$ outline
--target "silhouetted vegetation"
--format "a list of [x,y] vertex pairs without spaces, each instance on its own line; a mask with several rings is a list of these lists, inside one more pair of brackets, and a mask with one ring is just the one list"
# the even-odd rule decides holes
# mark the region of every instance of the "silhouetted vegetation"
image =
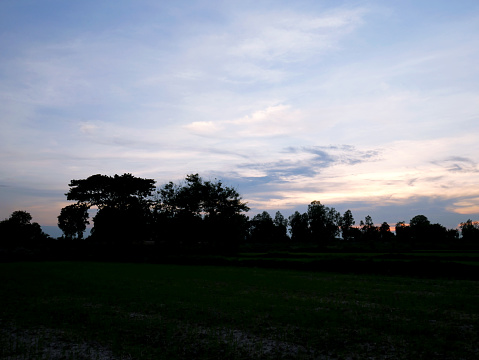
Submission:
[[156,230],[152,239],[159,244],[166,244],[172,247],[209,249],[213,251],[234,251],[240,243],[244,241],[248,229],[247,217],[242,213],[249,210],[245,202],[243,202],[238,192],[233,188],[225,186],[221,181],[205,181],[197,174],[187,175],[184,184],[168,183],[159,188],[151,201],[153,218]]
[[9,218],[2,221],[0,221],[0,243],[2,248],[6,248],[8,249],[22,247],[36,247],[50,238],[42,230],[39,224],[35,222],[31,222],[32,218],[31,214],[25,211],[14,211]]
[[61,209],[61,213],[58,217],[58,226],[63,232],[66,239],[74,239],[76,236],[76,239],[80,240],[83,238],[83,234],[86,229],[86,225],[89,224],[88,206],[82,203],[78,203],[67,206]]
[[[408,252],[421,249],[434,250],[444,250],[479,249],[479,223],[469,220],[460,224],[460,232],[456,229],[447,229],[439,224],[432,224],[425,215],[416,215],[408,222],[400,221],[393,225],[395,232],[386,221],[378,226],[369,215],[357,224],[350,209],[342,215],[335,209],[326,206],[319,201],[311,201],[305,213],[295,212],[287,219],[278,210],[273,217],[265,211],[248,218],[249,208],[236,189],[226,186],[219,180],[204,180],[197,174],[188,174],[183,182],[176,184],[172,182],[156,187],[155,180],[141,178],[128,174],[110,176],[98,174],[84,179],[72,179],[66,197],[74,203],[63,208],[58,217],[58,225],[65,235],[59,241],[51,239],[43,233],[38,223],[32,223],[31,215],[24,211],[17,211],[0,223],[2,257],[7,260],[12,253],[20,254],[15,249],[42,248],[35,258],[53,258],[59,257],[141,261],[158,259],[165,256],[194,254],[211,255],[253,251],[325,252]],[[88,237],[83,235],[91,217],[93,226]]]

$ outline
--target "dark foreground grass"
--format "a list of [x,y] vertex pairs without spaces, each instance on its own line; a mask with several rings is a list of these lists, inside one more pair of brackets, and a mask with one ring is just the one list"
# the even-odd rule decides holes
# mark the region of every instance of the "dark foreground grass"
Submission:
[[60,262],[54,263],[0,263],[0,359],[267,359],[288,358],[311,359],[382,359],[386,358],[397,359],[479,359],[479,282],[472,281],[340,274],[232,267]]

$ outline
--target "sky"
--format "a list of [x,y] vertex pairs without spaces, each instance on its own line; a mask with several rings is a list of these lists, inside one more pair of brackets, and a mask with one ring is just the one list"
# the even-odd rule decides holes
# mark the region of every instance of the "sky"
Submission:
[[206,180],[221,179],[225,185],[235,187],[251,208],[250,216],[265,210],[273,215],[279,209],[286,217],[297,210],[303,213],[314,199],[343,213],[350,208],[357,222],[371,214],[374,223],[408,221],[417,214],[426,215],[431,222],[453,228],[466,219],[479,220],[479,3],[475,0],[297,1],[121,1],[1,0],[0,13],[0,219],[8,218],[14,210],[27,210],[41,226],[55,226],[61,208],[69,204],[65,197],[70,179],[82,179],[94,174],[128,174],[157,180],[157,185],[181,181],[187,174],[198,173]]

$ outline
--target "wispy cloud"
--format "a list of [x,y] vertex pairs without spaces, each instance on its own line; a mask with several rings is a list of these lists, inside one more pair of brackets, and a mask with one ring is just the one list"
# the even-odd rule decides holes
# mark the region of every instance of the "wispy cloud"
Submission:
[[471,159],[466,157],[456,156],[452,156],[445,159],[431,162],[435,165],[440,166],[446,169],[451,172],[458,172],[475,173],[479,172],[479,170],[476,162]]
[[297,110],[292,110],[290,106],[284,105],[275,105],[262,110],[255,111],[254,113],[238,119],[218,121],[209,121],[195,122],[185,125],[185,129],[197,135],[213,137],[239,139],[243,139],[249,137],[267,137],[285,135],[290,135],[294,132],[298,132],[303,130],[301,126],[301,113]]

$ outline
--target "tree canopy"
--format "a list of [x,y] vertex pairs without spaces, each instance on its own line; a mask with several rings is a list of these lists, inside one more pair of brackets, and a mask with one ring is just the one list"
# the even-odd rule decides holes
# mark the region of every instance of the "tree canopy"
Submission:
[[86,229],[86,225],[89,224],[88,217],[88,206],[85,204],[79,203],[70,205],[69,205],[61,209],[60,215],[58,217],[58,226],[63,232],[66,238],[71,239],[75,237],[78,239],[83,239],[83,233]]
[[150,197],[155,189],[155,180],[138,178],[128,173],[124,173],[126,174],[110,176],[98,174],[90,176],[86,179],[72,180],[69,185],[70,189],[66,195],[68,200],[77,201],[89,207],[95,206],[101,209],[105,207],[109,207],[121,209],[125,209],[138,201],[144,201]]
[[76,205],[64,208],[59,218],[65,236],[69,237],[75,231],[79,237],[86,220],[86,210],[92,207],[97,207],[98,211],[93,220],[94,224],[92,234],[96,239],[109,242],[142,242],[148,238],[150,203],[150,199],[155,188],[155,180],[135,177],[131,174],[127,174],[110,176],[98,174],[90,176],[86,179],[71,180],[69,191],[66,195],[68,200],[78,201]]
[[168,237],[174,236],[184,242],[200,241],[218,247],[229,247],[243,240],[246,234],[246,217],[243,213],[247,212],[249,208],[235,189],[224,185],[220,180],[210,181],[205,181],[197,174],[191,174],[186,176],[184,184],[176,184],[169,182],[158,189],[154,203],[157,218],[160,222],[164,233]]
[[18,210],[13,212],[9,218],[2,221],[0,221],[0,239],[4,246],[9,247],[31,245],[47,239],[49,237],[42,230],[39,224],[35,222],[32,222],[32,217],[30,213],[22,210]]

